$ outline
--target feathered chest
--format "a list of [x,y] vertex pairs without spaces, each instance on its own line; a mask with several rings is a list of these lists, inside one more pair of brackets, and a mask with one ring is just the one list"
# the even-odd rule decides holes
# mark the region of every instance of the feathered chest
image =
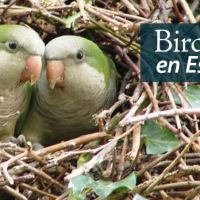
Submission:
[[81,84],[78,84],[79,80],[77,78],[73,79],[74,84],[68,84],[63,88],[54,88],[53,90],[49,88],[45,79],[42,79],[38,84],[37,90],[36,92],[37,94],[35,102],[37,104],[36,109],[37,107],[39,113],[44,116],[44,120],[48,118],[48,124],[50,119],[52,125],[56,126],[57,123],[60,126],[65,124],[69,124],[70,120],[76,121],[80,120],[83,124],[89,122],[91,123],[92,115],[96,113],[101,109],[105,107],[107,103],[105,102],[109,101],[108,96],[109,91],[107,90],[102,78],[94,75],[94,80],[85,81]]
[[80,70],[75,70],[65,71],[65,87],[57,87],[51,90],[47,82],[45,73],[44,72],[36,85],[35,97],[34,104],[35,104],[34,108],[39,115],[42,119],[45,125],[45,131],[49,130],[48,134],[53,133],[66,134],[66,129],[68,133],[88,133],[94,129],[95,122],[92,120],[92,116],[97,113],[103,109],[107,109],[114,102],[116,90],[114,86],[114,79],[111,78],[109,86],[107,86],[104,79],[104,75],[95,70],[87,70],[87,66],[81,66]]
[[3,91],[5,92],[0,91],[0,130],[10,121],[15,119],[18,118],[22,110],[26,103],[26,90],[25,86],[21,86],[19,87],[14,89],[10,91]]
[[42,75],[40,79],[37,84],[36,92],[37,96],[36,99],[38,106],[41,110],[45,110],[45,113],[49,113],[53,112],[54,115],[60,116],[67,115],[73,113],[76,115],[82,112],[94,113],[105,104],[105,100],[107,97],[108,90],[104,79],[104,75],[95,70],[91,69],[91,68],[87,70],[88,66],[82,65],[79,70],[72,68],[71,67],[70,71],[66,70],[64,79],[65,79],[65,87],[57,87],[51,90],[48,85],[45,72]]

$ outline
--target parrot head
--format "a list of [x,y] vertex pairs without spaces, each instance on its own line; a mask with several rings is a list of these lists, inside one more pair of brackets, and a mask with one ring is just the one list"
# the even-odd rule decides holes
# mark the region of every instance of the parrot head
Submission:
[[109,85],[110,69],[108,66],[106,59],[103,53],[96,44],[91,41],[81,37],[75,36],[62,36],[52,40],[46,45],[45,52],[47,76],[48,81],[49,85],[52,89],[56,87],[63,88],[63,89],[67,88],[67,92],[71,92],[72,97],[74,93],[74,95],[86,93],[94,91],[93,88],[97,88],[96,91],[100,87],[105,88]]
[[0,25],[0,57],[1,61],[0,66],[1,75],[0,76],[0,80],[1,88],[4,87],[7,89],[11,90],[22,82],[30,81],[32,85],[36,82],[40,75],[42,67],[42,57],[44,53],[45,47],[43,42],[35,31],[29,28],[23,26],[17,25]]

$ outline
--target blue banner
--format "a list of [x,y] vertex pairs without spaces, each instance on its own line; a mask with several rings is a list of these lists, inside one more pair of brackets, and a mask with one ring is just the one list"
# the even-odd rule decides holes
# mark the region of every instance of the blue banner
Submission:
[[140,62],[141,70],[141,81],[144,82],[200,82],[200,24],[141,24],[140,36],[141,46],[141,58]]

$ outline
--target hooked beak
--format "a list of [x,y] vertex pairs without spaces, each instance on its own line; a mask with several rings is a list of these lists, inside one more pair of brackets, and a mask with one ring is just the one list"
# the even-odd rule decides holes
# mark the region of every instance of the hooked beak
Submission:
[[50,88],[53,89],[54,89],[55,86],[60,87],[64,87],[64,76],[63,78],[64,70],[64,65],[62,61],[54,60],[51,60],[47,61],[47,79],[49,83]]
[[31,56],[27,57],[25,61],[26,65],[26,66],[22,73],[21,77],[21,81],[26,82],[26,81],[30,81],[32,86],[35,82],[36,82],[40,75],[41,74],[42,64],[41,56]]

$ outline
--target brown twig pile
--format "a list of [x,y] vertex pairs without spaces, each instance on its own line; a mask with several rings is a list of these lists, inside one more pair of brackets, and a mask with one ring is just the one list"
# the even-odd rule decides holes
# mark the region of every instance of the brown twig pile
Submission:
[[[1,23],[14,24],[25,24],[35,29],[41,36],[45,43],[52,39],[61,35],[70,34],[86,37],[101,45],[102,49],[112,57],[120,74],[118,100],[109,110],[105,110],[93,117],[99,124],[99,132],[87,135],[67,141],[36,151],[32,151],[30,142],[25,149],[10,143],[0,143],[0,190],[0,199],[16,199],[25,200],[54,199],[61,200],[70,198],[71,191],[67,189],[69,181],[78,176],[89,172],[97,179],[108,179],[116,182],[125,178],[134,171],[137,172],[137,184],[132,190],[115,191],[104,199],[132,199],[137,193],[149,199],[192,199],[199,196],[200,186],[199,168],[200,158],[200,143],[198,117],[200,113],[200,108],[195,108],[182,91],[188,86],[175,83],[152,83],[140,82],[140,23],[194,23],[200,21],[199,0],[178,0],[159,1],[147,0],[109,0],[105,1],[99,0],[87,2],[83,0],[72,1],[52,0],[31,0],[27,1],[14,0],[10,1],[1,1],[0,8]],[[163,154],[147,155],[144,143],[146,135],[141,135],[141,127],[146,120],[154,120],[162,127],[169,129],[181,142],[168,152]],[[91,157],[84,164],[77,167],[77,163],[84,154]],[[101,199],[90,189],[87,193],[86,199]],[[97,146],[90,142],[101,140]],[[180,104],[176,104],[175,97],[179,99]],[[186,107],[186,101],[191,108]],[[191,83],[195,86],[199,83]]]

